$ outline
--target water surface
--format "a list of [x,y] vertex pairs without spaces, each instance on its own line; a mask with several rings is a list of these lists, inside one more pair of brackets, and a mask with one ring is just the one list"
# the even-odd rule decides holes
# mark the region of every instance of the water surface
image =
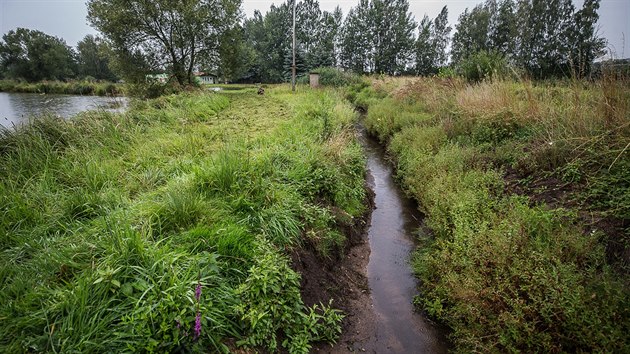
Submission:
[[417,281],[413,274],[409,263],[410,255],[415,246],[413,236],[420,226],[420,216],[414,203],[405,196],[392,178],[392,168],[381,146],[367,135],[362,128],[362,141],[368,157],[369,183],[375,194],[375,209],[372,214],[371,223],[368,233],[371,251],[368,267],[368,277],[371,294],[378,319],[376,331],[376,336],[366,350],[376,353],[444,353],[448,350],[445,341],[431,323],[421,315],[415,312],[412,301],[417,292]]
[[127,100],[123,97],[78,96],[72,95],[39,94],[33,93],[12,93],[0,92],[0,125],[8,128],[26,123],[30,118],[44,114],[52,114],[65,118],[69,118],[82,111],[91,110],[122,111],[126,105]]

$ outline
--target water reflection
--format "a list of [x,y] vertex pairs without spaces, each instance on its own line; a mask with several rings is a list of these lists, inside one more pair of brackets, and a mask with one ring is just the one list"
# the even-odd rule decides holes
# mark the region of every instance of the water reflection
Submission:
[[127,99],[123,97],[76,96],[70,95],[47,95],[27,93],[8,93],[0,92],[0,125],[7,127],[16,126],[28,122],[29,118],[45,114],[52,114],[66,118],[70,118],[80,112],[88,110],[102,110],[114,112],[119,112],[124,110],[127,104]]

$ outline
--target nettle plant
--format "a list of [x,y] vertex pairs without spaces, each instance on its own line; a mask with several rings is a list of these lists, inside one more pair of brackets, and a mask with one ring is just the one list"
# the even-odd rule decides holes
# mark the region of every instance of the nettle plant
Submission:
[[278,348],[278,340],[282,339],[281,345],[291,353],[308,353],[312,342],[323,341],[334,343],[341,332],[341,321],[344,316],[337,310],[331,307],[332,301],[327,305],[320,304],[309,308],[304,305],[300,293],[300,275],[290,268],[287,258],[275,250],[268,244],[261,242],[258,253],[262,254],[251,268],[247,279],[237,290],[237,295],[241,301],[236,307],[236,311],[249,328],[246,337],[237,344],[255,347],[263,347],[275,352]]

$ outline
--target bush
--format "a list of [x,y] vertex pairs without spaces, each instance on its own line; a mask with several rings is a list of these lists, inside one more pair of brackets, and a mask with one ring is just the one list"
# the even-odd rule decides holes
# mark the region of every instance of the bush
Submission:
[[340,70],[336,68],[328,67],[320,67],[311,71],[320,75],[319,83],[323,86],[341,87],[359,83],[363,80],[359,75],[349,72],[345,72]]
[[508,65],[504,57],[500,53],[493,51],[480,51],[474,54],[473,54],[459,64],[458,70],[459,74],[463,76],[470,82],[478,82],[487,79],[505,78],[508,74]]
[[258,256],[250,270],[248,278],[236,291],[241,303],[236,306],[236,310],[248,328],[249,333],[246,339],[238,344],[266,348],[273,352],[278,349],[278,334],[282,335],[284,339],[281,344],[292,353],[308,353],[312,342],[322,340],[333,342],[341,332],[341,320],[343,316],[337,311],[323,305],[307,308],[302,301],[300,293],[300,275],[289,267],[288,259],[272,249],[270,245],[262,243],[257,252]]

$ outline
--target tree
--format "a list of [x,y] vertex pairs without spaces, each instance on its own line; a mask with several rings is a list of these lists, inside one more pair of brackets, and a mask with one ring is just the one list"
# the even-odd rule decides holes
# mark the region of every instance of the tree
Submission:
[[490,42],[489,37],[491,13],[488,8],[481,3],[473,8],[469,13],[467,8],[459,17],[458,24],[455,26],[456,32],[453,37],[451,56],[453,62],[457,64],[471,55],[480,51],[486,51],[490,49]]
[[[237,21],[240,15],[241,0],[140,0],[131,2],[124,0],[88,0],[88,21],[110,41],[119,60],[131,56],[135,57],[142,56],[144,64],[136,70],[154,71],[169,70],[180,85],[194,84],[193,71],[200,59],[216,57],[221,35]],[[133,75],[127,79],[138,80],[142,75]]]
[[419,35],[415,46],[416,66],[415,70],[418,75],[428,75],[436,73],[440,67],[445,65],[447,60],[447,55],[446,51],[449,41],[449,36],[451,29],[447,22],[448,10],[445,5],[439,15],[432,21],[425,15],[419,27]]
[[106,42],[99,37],[95,37],[92,35],[86,35],[77,45],[78,73],[82,76],[90,76],[96,79],[114,81],[117,79],[116,75],[112,72],[109,66],[109,60],[108,56],[111,51]]
[[376,0],[372,1],[373,35],[375,45],[374,52],[375,53],[374,60],[375,72],[379,73],[394,74],[399,74],[406,70],[412,58],[415,40],[414,35],[416,24],[409,12],[409,4],[407,0]]
[[40,31],[21,28],[17,28],[4,35],[0,47],[0,69],[8,79],[24,79],[28,81],[37,81],[47,79],[53,80],[57,79],[62,80],[73,78],[76,74],[76,63],[74,51],[62,39],[48,35]]
[[497,52],[502,54],[506,57],[513,57],[515,53],[516,43],[516,39],[518,36],[517,22],[515,10],[515,3],[511,0],[503,0],[499,5],[497,11],[492,14],[494,19],[492,22],[493,26],[490,28],[489,37],[490,47]]
[[296,5],[296,46],[301,53],[305,62],[306,66],[310,67],[313,65],[315,56],[315,48],[319,40],[319,35],[322,31],[322,11],[321,11],[317,0],[303,0]]
[[340,59],[342,67],[358,73],[364,73],[373,71],[373,57],[372,48],[373,48],[371,31],[372,27],[370,13],[370,4],[368,0],[361,0],[356,7],[351,8],[346,18],[342,29]]
[[249,69],[255,65],[254,61],[256,57],[253,49],[245,41],[244,28],[240,26],[236,26],[222,33],[219,44],[218,55],[218,64],[213,60],[207,63],[203,60],[200,62],[203,67],[217,70],[217,74],[222,77],[225,81],[238,81],[250,76]]
[[419,34],[417,39],[415,48],[416,50],[416,74],[425,76],[434,73],[434,52],[432,42],[431,40],[432,22],[426,14],[419,25]]
[[448,46],[450,33],[452,28],[448,24],[448,11],[447,6],[444,6],[439,14],[433,22],[434,26],[433,27],[432,38],[435,54],[435,60],[434,64],[438,67],[446,65],[447,60],[447,54],[446,49]]
[[308,60],[310,68],[329,66],[329,67],[336,66],[337,62],[340,32],[342,24],[343,15],[341,10],[338,5],[333,12],[324,11],[321,17],[319,29],[316,33],[316,42],[309,56]]
[[361,0],[357,6],[351,9],[346,18],[342,32],[341,47],[341,63],[343,67],[358,72],[373,72],[391,74],[399,74],[406,70],[410,63],[413,56],[414,44],[414,30],[416,25],[409,11],[409,4],[407,0]]
[[571,49],[571,64],[574,69],[574,73],[579,77],[584,77],[590,74],[592,64],[595,58],[602,55],[606,44],[605,40],[597,36],[596,28],[595,27],[599,17],[597,13],[599,6],[600,0],[585,0],[582,9],[576,12],[574,16],[574,25],[571,31],[570,37]]

